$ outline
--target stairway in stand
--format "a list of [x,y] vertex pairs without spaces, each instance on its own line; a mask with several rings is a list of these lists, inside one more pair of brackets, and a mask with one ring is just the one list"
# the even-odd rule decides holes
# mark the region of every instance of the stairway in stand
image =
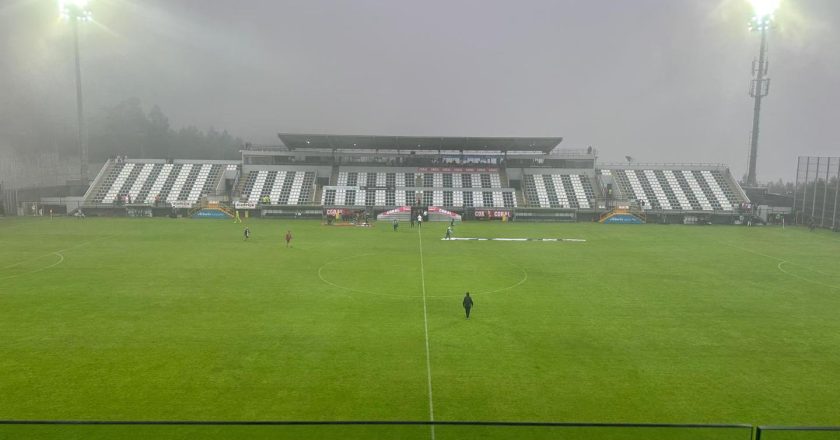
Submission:
[[[105,165],[105,169],[99,172],[102,177],[98,182],[95,182],[96,186],[94,188],[90,189],[88,193],[91,199],[96,198],[97,193],[103,196],[107,190],[106,186],[106,182],[113,171],[114,167],[115,167],[117,163],[110,159],[109,158]],[[101,201],[102,197],[99,197],[99,201]],[[110,181],[108,184],[110,185]]]
[[[511,188],[510,180],[506,171],[506,167],[502,166],[499,169],[500,180],[502,188]],[[515,205],[517,207],[525,207],[526,203],[522,193],[522,189],[521,188],[517,189],[514,189]]]
[[318,201],[322,200],[322,196],[323,188],[322,186],[317,186],[316,184],[315,189],[315,191],[314,196],[312,200],[312,204],[316,204],[315,203],[314,201]]
[[233,191],[233,195],[232,200],[238,200],[242,197],[242,193],[248,179],[248,175],[244,174],[239,177],[238,182],[236,186]]
[[[329,185],[333,186],[338,185],[339,166],[337,165],[333,165],[331,174],[329,182]],[[316,198],[315,200],[321,200],[317,198]]]
[[506,168],[504,167],[500,167],[499,170],[499,175],[502,188],[506,188],[510,187],[510,183],[506,172]]

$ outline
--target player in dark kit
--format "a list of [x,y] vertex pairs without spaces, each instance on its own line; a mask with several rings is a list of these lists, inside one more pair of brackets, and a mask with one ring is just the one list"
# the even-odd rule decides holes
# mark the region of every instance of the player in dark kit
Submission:
[[394,219],[393,222],[393,231],[397,232],[399,225],[399,221],[396,219]]
[[463,300],[463,306],[465,310],[466,318],[468,320],[470,316],[470,312],[473,305],[473,301],[471,297],[470,296],[469,292],[466,292],[466,294]]
[[246,226],[243,233],[244,237],[245,242],[246,241],[249,239],[250,235],[250,229],[247,227]]
[[290,231],[287,231],[286,235],[285,236],[286,246],[287,248],[290,247],[290,243],[292,239],[292,235]]

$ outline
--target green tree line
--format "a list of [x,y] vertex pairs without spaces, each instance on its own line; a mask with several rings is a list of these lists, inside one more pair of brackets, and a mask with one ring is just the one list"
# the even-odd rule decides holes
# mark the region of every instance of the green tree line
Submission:
[[119,155],[137,158],[214,159],[238,159],[242,141],[226,132],[213,129],[201,130],[193,126],[189,126],[177,129],[172,128],[168,118],[158,106],[153,106],[149,111],[145,111],[139,99],[131,98],[105,109],[90,120],[88,142],[90,162],[100,162],[115,155]]

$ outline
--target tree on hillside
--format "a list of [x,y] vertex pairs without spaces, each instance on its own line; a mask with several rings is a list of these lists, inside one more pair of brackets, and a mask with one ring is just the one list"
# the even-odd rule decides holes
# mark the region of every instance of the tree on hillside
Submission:
[[146,132],[148,141],[149,153],[148,158],[172,157],[172,141],[173,133],[170,127],[169,119],[163,113],[156,104],[148,113],[148,123]]
[[168,118],[158,106],[153,106],[149,112],[145,112],[139,99],[131,98],[105,109],[91,121],[89,133],[89,148],[91,161],[102,161],[115,155],[122,155],[138,158],[179,158],[202,159],[236,159],[242,141],[230,135],[225,131],[219,132],[212,128],[205,132],[192,126],[173,131]]
[[794,190],[794,183],[790,182],[785,182],[780,178],[777,182],[768,182],[767,187],[768,192],[773,194],[788,195],[792,195]]

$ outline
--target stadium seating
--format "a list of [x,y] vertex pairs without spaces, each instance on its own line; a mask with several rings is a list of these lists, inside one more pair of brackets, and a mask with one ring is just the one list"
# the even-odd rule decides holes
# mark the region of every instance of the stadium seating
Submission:
[[113,204],[119,202],[124,195],[135,204],[145,204],[152,203],[157,199],[165,202],[182,201],[196,203],[202,195],[211,193],[218,184],[223,172],[234,164],[204,163],[174,163],[130,161],[112,163],[97,188],[89,198],[89,201],[95,204]]
[[421,204],[441,207],[510,208],[516,207],[516,197],[513,189],[503,187],[501,178],[498,172],[469,173],[451,172],[418,172],[414,169],[401,169],[397,171],[357,171],[339,170],[336,185],[324,188],[321,203],[327,206],[352,206],[385,207],[401,206],[415,203],[417,197],[421,197]]
[[602,169],[600,174],[613,176],[624,196],[637,201],[646,209],[661,210],[708,211],[732,211],[743,201],[732,184],[719,169],[703,169],[699,170],[675,169]]
[[579,174],[524,174],[523,178],[524,184],[524,195],[530,206],[546,208],[571,208],[588,209],[592,207],[592,202],[595,196],[591,181],[587,175]]
[[[296,167],[281,165],[258,165],[238,177],[239,201],[254,204],[288,206],[319,204],[331,206],[389,208],[415,204],[448,208],[473,208],[508,209],[518,207],[517,190],[508,187],[506,172],[493,167],[483,168],[442,167],[438,168],[343,166],[333,168],[330,184],[316,192],[316,180],[323,167]],[[600,169],[529,168],[522,169],[521,196],[529,208],[597,210],[604,208],[606,184],[613,188],[612,200],[634,202],[646,210],[673,212],[688,211],[732,213],[749,200],[723,165],[607,165]],[[184,206],[197,203],[204,195],[217,193],[223,178],[234,179],[240,169],[238,164],[219,161],[110,160],[99,174],[85,201],[92,205],[151,204],[156,201]]]
[[502,188],[500,177],[498,173],[453,173],[441,172],[427,173],[405,172],[357,172],[339,171],[337,186],[348,186],[383,187],[387,185],[398,187],[423,187],[432,188],[436,187],[449,188]]
[[248,173],[241,195],[242,200],[252,203],[259,203],[264,197],[268,197],[271,205],[300,205],[312,203],[316,173],[311,171],[275,170],[255,170]]

